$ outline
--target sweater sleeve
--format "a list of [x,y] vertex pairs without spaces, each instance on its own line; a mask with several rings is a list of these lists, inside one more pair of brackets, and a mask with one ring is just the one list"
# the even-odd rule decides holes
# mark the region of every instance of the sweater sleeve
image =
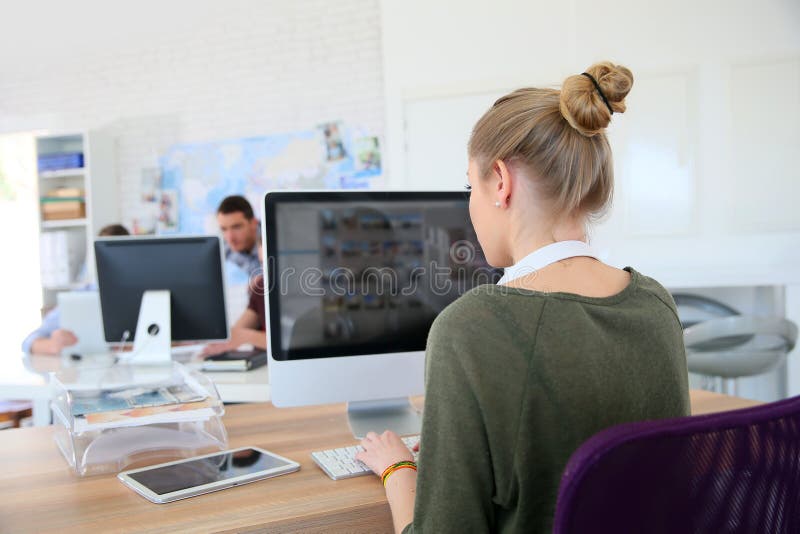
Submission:
[[488,532],[493,530],[494,518],[492,499],[494,492],[494,480],[488,442],[481,409],[473,385],[476,377],[471,377],[460,360],[461,350],[457,350],[458,333],[440,316],[431,328],[426,355],[426,394],[421,435],[416,496],[413,522],[404,529],[403,533],[420,532]]
[[54,331],[59,328],[60,320],[60,313],[57,307],[51,310],[46,314],[40,327],[29,334],[22,343],[22,351],[25,353],[30,353],[33,342],[38,339],[50,337]]

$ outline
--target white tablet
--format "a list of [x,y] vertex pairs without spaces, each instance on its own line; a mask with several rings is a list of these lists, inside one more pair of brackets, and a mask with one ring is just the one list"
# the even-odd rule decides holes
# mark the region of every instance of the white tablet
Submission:
[[300,469],[300,464],[262,449],[251,447],[245,447],[122,472],[117,475],[120,480],[142,496],[155,503],[165,503],[235,486],[296,471]]

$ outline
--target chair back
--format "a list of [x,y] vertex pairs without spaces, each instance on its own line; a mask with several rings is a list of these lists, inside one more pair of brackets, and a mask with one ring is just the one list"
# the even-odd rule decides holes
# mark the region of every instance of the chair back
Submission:
[[562,476],[554,520],[554,534],[567,534],[593,532],[660,533],[755,532],[800,533],[800,400],[800,396],[751,408],[705,415],[619,425],[597,433],[574,452]]

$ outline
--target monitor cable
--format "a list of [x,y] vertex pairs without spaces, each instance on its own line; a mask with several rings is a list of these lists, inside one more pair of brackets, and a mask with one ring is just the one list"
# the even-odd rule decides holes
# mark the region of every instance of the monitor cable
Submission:
[[[127,353],[124,353],[117,359],[117,363],[121,363],[130,364],[137,356],[141,355],[144,350],[152,343],[156,336],[150,335],[139,348]],[[124,334],[128,334],[129,336],[129,331],[126,330]]]

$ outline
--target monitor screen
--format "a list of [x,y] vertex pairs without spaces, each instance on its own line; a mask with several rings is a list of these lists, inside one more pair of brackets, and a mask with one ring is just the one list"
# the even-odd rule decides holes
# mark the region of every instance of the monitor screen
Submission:
[[476,285],[496,282],[500,274],[486,263],[469,218],[467,193],[460,192],[399,193],[359,192],[298,193],[267,195],[265,201],[266,268],[272,355],[275,360],[285,360],[416,351],[424,350],[429,329],[436,316],[453,300]]
[[225,307],[220,238],[210,236],[205,237],[188,237],[118,238],[98,239],[95,243],[95,254],[105,337],[108,342],[118,342],[125,338],[134,339],[142,296],[145,290],[169,290],[172,341],[199,341],[227,338],[227,323]]

